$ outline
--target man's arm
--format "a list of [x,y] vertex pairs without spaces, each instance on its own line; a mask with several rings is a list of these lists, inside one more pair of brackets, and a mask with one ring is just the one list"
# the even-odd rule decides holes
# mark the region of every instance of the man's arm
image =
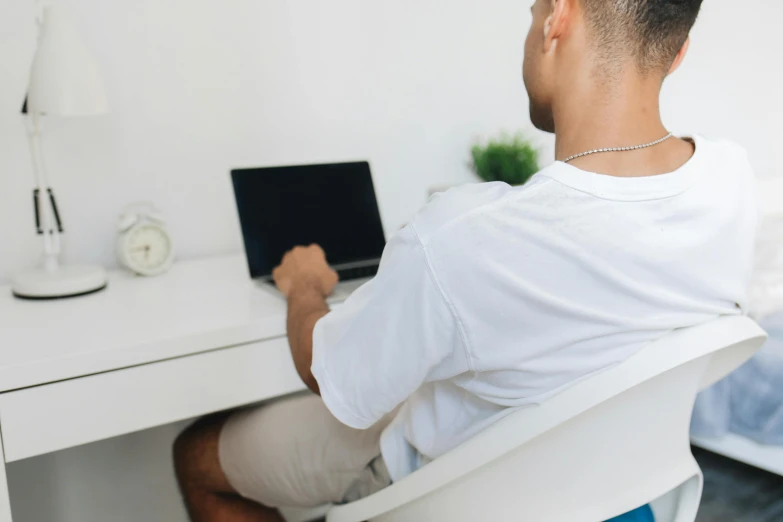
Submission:
[[275,282],[288,301],[287,333],[293,360],[298,373],[305,384],[316,394],[320,394],[319,386],[311,371],[313,343],[313,333],[316,323],[330,311],[325,299],[332,291],[338,280],[337,274],[328,266],[323,250],[315,244],[308,247],[298,247],[285,255],[280,266],[274,270],[273,275]]
[[288,308],[287,329],[289,342],[292,355],[297,371],[305,384],[316,394],[320,394],[319,385],[311,373],[313,340],[313,332],[317,321],[327,314],[329,310],[324,298],[315,288],[306,286],[296,287],[288,297]]
[[426,253],[413,227],[407,227],[391,238],[384,251],[378,274],[342,306],[328,313],[325,300],[337,282],[337,276],[328,266],[320,248],[297,249],[288,255],[274,274],[276,283],[289,300],[288,330],[292,353],[299,373],[311,389],[319,392],[332,415],[345,425],[360,430],[369,428],[416,392],[428,378],[463,374],[474,369],[468,358],[469,351],[462,341],[454,314],[432,274]]

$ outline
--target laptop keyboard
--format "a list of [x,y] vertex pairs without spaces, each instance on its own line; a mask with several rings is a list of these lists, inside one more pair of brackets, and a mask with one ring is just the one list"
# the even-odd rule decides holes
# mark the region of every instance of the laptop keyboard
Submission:
[[376,275],[378,271],[378,265],[373,265],[371,266],[348,268],[336,270],[341,281],[351,280],[372,277]]

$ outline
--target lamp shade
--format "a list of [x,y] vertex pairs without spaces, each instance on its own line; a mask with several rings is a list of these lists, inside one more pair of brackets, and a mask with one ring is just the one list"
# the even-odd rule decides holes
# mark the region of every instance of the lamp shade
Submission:
[[27,102],[27,112],[34,114],[45,114],[67,116],[76,116],[100,114],[109,111],[103,81],[96,63],[87,48],[82,41],[65,8],[58,6],[45,6],[37,48],[31,71]]

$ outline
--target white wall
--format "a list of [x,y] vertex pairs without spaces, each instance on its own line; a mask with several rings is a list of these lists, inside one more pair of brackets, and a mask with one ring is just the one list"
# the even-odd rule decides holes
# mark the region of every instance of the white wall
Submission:
[[[525,17],[519,1],[479,2],[342,0],[330,2],[267,0],[194,1],[190,0],[69,0],[69,4],[102,67],[113,112],[108,117],[50,122],[44,146],[69,233],[66,257],[112,264],[113,225],[120,208],[134,199],[153,199],[168,215],[183,258],[242,250],[228,174],[230,167],[368,158],[373,164],[384,221],[389,230],[397,229],[424,202],[428,185],[471,180],[466,167],[469,145],[476,135],[527,127],[526,102],[519,74]],[[0,232],[4,249],[0,264],[0,279],[35,260],[39,246],[33,233],[28,152],[19,112],[33,47],[32,4],[17,1],[5,8],[0,20],[4,74],[0,90]]]
[[[551,139],[530,129],[519,70],[530,2],[517,0],[309,0],[59,0],[69,5],[105,76],[112,114],[96,119],[49,121],[44,147],[68,232],[66,258],[112,264],[113,226],[118,211],[129,201],[153,199],[168,215],[183,258],[242,251],[228,174],[231,167],[370,158],[386,227],[393,231],[423,204],[428,186],[472,180],[466,165],[472,140],[504,130],[527,130],[551,156]],[[710,0],[696,30],[690,59],[665,88],[664,112],[674,130],[734,138],[748,147],[759,175],[783,175],[783,109],[778,26],[783,6],[770,0]],[[115,505],[112,521],[175,520],[181,513],[168,469],[168,447],[175,428],[163,428],[13,465],[11,476],[18,522],[102,522]],[[36,260],[39,245],[32,231],[31,177],[27,145],[19,112],[34,46],[33,0],[0,0],[0,281]]]
[[[549,153],[552,140],[530,129],[519,69],[530,3],[517,0],[458,1],[418,0],[377,1],[231,0],[221,2],[198,0],[59,0],[70,6],[104,73],[113,112],[108,117],[49,121],[44,147],[67,229],[66,258],[114,264],[112,249],[115,217],[126,202],[153,199],[169,216],[182,258],[242,250],[228,176],[230,167],[368,158],[372,161],[385,225],[393,231],[423,204],[428,186],[472,180],[466,164],[473,139],[506,130],[527,129]],[[781,73],[776,23],[783,7],[768,0],[750,0],[741,6],[728,0],[711,0],[696,30],[690,60],[668,84],[663,109],[673,129],[730,137],[748,146],[759,174],[771,175],[783,169]],[[33,0],[3,0],[0,27],[0,281],[36,260],[40,248],[32,226],[30,161],[19,109],[34,48]]]

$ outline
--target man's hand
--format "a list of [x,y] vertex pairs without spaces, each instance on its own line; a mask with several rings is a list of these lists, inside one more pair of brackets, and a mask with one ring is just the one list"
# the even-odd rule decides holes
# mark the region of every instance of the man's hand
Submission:
[[337,273],[328,266],[324,251],[317,245],[311,245],[307,247],[296,247],[284,256],[280,266],[274,269],[273,278],[278,288],[288,299],[294,291],[300,289],[314,289],[324,298],[331,294],[339,279]]

